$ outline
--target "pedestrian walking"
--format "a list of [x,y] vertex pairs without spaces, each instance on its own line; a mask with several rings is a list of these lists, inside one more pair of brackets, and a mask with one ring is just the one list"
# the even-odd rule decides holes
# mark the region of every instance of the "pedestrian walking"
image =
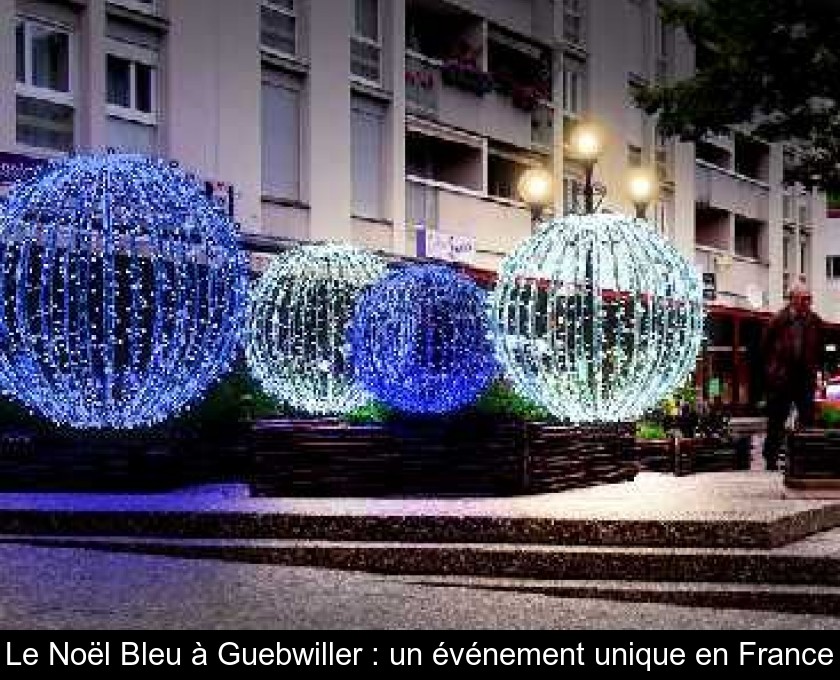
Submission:
[[767,433],[763,450],[767,470],[778,470],[778,457],[792,405],[796,408],[798,427],[813,425],[817,372],[822,365],[822,319],[811,309],[812,294],[802,282],[793,285],[789,293],[789,304],[771,319],[764,338],[763,353],[766,369],[767,411]]

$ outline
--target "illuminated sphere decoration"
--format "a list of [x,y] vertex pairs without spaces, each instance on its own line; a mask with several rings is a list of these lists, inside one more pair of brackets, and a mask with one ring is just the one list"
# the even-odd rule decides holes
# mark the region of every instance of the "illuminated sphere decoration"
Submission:
[[381,401],[404,412],[418,415],[443,414],[458,410],[474,401],[486,388],[498,372],[488,328],[486,309],[486,294],[469,278],[445,266],[419,264],[396,269],[364,294],[359,303],[351,332],[354,365],[358,380]]
[[381,258],[348,245],[336,244],[300,245],[275,257],[252,291],[246,346],[246,355],[251,371],[268,394],[295,411],[317,415],[338,415],[353,411],[366,404],[371,397],[354,379],[349,359],[348,330],[359,295],[384,274],[386,266]]
[[695,267],[646,221],[613,214],[573,215],[544,223],[539,231],[502,262],[497,283],[491,298],[491,324],[499,360],[517,392],[541,405],[556,417],[577,423],[634,421],[674,391],[692,371],[704,336],[704,317],[701,281]]
[[208,201],[197,182],[170,162],[139,155],[79,155],[50,163],[33,181],[16,184],[0,218],[0,340],[0,382],[4,392],[55,423],[78,428],[125,429],[157,423],[189,405],[228,370],[238,351],[247,299],[248,265],[238,246],[237,228]]

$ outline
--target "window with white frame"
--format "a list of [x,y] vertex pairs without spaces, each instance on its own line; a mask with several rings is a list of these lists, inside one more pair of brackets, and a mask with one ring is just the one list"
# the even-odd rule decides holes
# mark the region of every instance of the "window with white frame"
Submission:
[[800,235],[799,247],[800,245],[800,275],[803,280],[808,281],[810,276],[811,237],[809,233],[803,232]]
[[298,78],[276,71],[263,71],[261,94],[261,143],[262,193],[269,197],[293,200],[299,200],[301,193],[301,137],[302,105],[302,84]]
[[565,41],[576,44],[582,44],[584,41],[584,20],[585,4],[586,0],[563,0],[563,36]]
[[38,19],[17,17],[15,27],[16,65],[16,138],[20,145],[63,151],[70,151],[74,145],[74,126],[75,116],[72,36],[69,29]]
[[118,41],[110,40],[106,60],[106,92],[108,121],[107,126],[108,146],[123,151],[154,154],[157,148],[158,102],[158,53],[154,50]]
[[385,218],[384,194],[385,176],[385,131],[386,109],[385,105],[369,97],[353,96],[351,104],[351,144],[353,180],[353,213],[360,217]]
[[298,31],[297,0],[262,0],[261,4],[260,27],[260,42],[261,48],[267,51],[285,56],[298,56]]
[[583,191],[583,182],[581,178],[576,176],[567,175],[563,177],[563,210],[565,215],[574,214],[578,211]]
[[670,74],[672,57],[675,48],[674,44],[675,40],[674,26],[665,21],[661,9],[658,9],[655,14],[656,23],[655,32],[655,54],[656,80],[661,83],[666,82]]
[[381,57],[382,47],[381,43],[380,6],[379,0],[354,0],[354,6],[353,29],[351,39],[351,74],[355,77],[377,84],[381,83]]
[[641,78],[645,78],[649,72],[646,66],[646,56],[645,49],[647,33],[647,21],[646,6],[643,0],[627,0],[627,36],[625,57],[627,72]]
[[111,3],[125,7],[129,9],[145,13],[155,13],[158,8],[158,0],[109,0]]
[[566,56],[564,60],[563,73],[563,94],[562,98],[563,112],[567,117],[578,118],[583,114],[585,107],[585,79],[586,65],[583,61]]
[[840,256],[826,256],[826,278],[833,283],[840,283]]

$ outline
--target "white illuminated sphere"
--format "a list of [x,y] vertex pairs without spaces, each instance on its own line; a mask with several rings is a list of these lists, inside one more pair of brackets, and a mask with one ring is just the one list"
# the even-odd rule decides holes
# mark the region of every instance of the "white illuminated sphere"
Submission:
[[252,292],[247,334],[246,355],[251,371],[269,394],[291,409],[308,414],[339,414],[351,412],[369,401],[368,393],[355,382],[349,359],[348,331],[359,295],[385,273],[385,264],[380,258],[350,246],[335,244],[299,246],[276,257],[263,274]]
[[497,355],[516,391],[542,405],[556,417],[578,423],[634,421],[674,391],[693,370],[704,336],[704,316],[701,279],[695,267],[646,221],[610,214],[566,216],[543,224],[539,231],[502,262],[496,289],[491,297],[491,322]]

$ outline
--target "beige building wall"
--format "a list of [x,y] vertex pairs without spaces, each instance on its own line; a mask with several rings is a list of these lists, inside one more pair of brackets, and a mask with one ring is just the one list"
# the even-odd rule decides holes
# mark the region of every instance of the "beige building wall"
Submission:
[[[309,240],[346,240],[404,257],[416,255],[418,229],[433,229],[472,241],[474,266],[491,270],[532,232],[531,213],[515,193],[495,196],[490,174],[508,160],[521,170],[537,163],[552,170],[555,180],[554,213],[560,214],[573,208],[564,189],[581,171],[564,146],[567,127],[588,116],[600,122],[606,131],[604,152],[596,164],[595,179],[607,188],[602,207],[614,211],[633,211],[626,189],[627,171],[635,161],[661,170],[661,205],[650,205],[649,216],[700,269],[717,275],[720,304],[760,311],[775,311],[784,303],[784,286],[804,273],[816,293],[818,310],[840,322],[836,296],[823,277],[826,256],[838,241],[826,230],[824,199],[797,189],[783,190],[783,148],[766,146],[766,177],[748,176],[733,138],[711,141],[726,159],[721,166],[708,162],[709,149],[672,141],[662,145],[656,140],[654,123],[631,104],[630,84],[655,81],[661,67],[654,0],[581,0],[581,40],[569,40],[569,19],[560,0],[381,0],[378,44],[381,78],[377,84],[352,76],[351,39],[355,16],[353,0],[299,0],[295,1],[296,52],[281,56],[261,47],[261,0],[99,0],[51,2],[0,0],[0,91],[15,93],[14,17],[19,13],[64,21],[73,34],[75,138],[78,149],[101,149],[108,145],[106,57],[108,24],[115,17],[159,38],[157,150],[203,178],[233,185],[237,220],[247,237],[270,242]],[[488,68],[491,43],[502,41],[534,53],[549,52],[553,99],[534,114],[513,106],[509,94],[492,91],[480,96],[444,82],[442,56],[407,54],[406,23],[419,4],[443,13],[436,28],[444,32],[463,25],[462,37],[479,48],[479,67]],[[267,196],[261,161],[266,142],[262,126],[261,85],[268,71],[300,87],[299,190],[294,197]],[[352,104],[359,96],[382,108],[381,213],[373,216],[355,214]],[[15,96],[0,96],[0,151],[52,155],[48,150],[21,149],[15,138]],[[667,76],[673,78],[693,72],[693,57],[684,34],[676,31],[667,47]],[[582,66],[581,106],[574,114],[564,109],[564,84],[574,63]],[[439,167],[417,176],[418,151],[427,148]],[[428,76],[429,87],[418,91],[406,83],[418,68]],[[753,227],[749,219],[761,224],[754,241],[744,237]]]

